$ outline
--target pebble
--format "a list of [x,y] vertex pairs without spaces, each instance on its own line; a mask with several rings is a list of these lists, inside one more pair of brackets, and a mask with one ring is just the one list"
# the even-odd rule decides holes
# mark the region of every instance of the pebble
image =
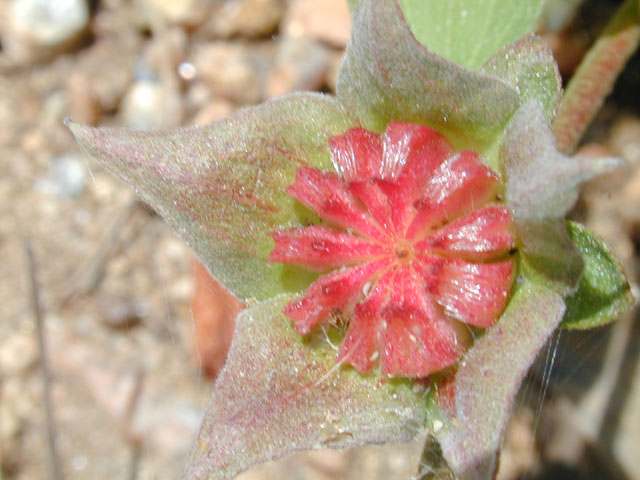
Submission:
[[34,186],[38,192],[60,198],[71,198],[81,194],[86,185],[87,177],[87,167],[83,158],[75,154],[65,154],[53,159],[50,164],[45,173],[36,180]]
[[[70,115],[76,120],[75,115],[85,116],[89,119],[95,118],[97,122],[100,112],[111,112],[116,109],[125,93],[133,81],[133,72],[141,41],[138,37],[133,35],[124,34],[119,36],[107,37],[97,42],[78,56],[74,69],[65,85],[70,102]],[[97,108],[98,112],[93,111]]]
[[147,0],[152,8],[159,14],[163,22],[169,25],[179,25],[190,28],[196,27],[202,24],[207,17],[210,9],[211,2],[208,0]]
[[303,36],[317,40],[335,47],[344,47],[350,38],[351,26],[351,19],[346,0],[324,0],[320,2],[316,0],[293,0],[286,14],[281,30],[286,36],[298,37]]
[[329,55],[329,63],[327,71],[325,80],[326,84],[332,92],[335,92],[336,88],[338,74],[344,55],[344,51],[331,51]]
[[207,84],[214,96],[222,97],[241,104],[251,104],[258,103],[262,98],[263,79],[267,68],[267,59],[255,52],[253,47],[237,42],[214,42],[198,47],[195,52],[193,62],[199,75]]
[[89,9],[86,0],[13,0],[8,11],[7,28],[2,40],[2,46],[8,57],[17,64],[26,65],[39,61],[46,60],[74,45],[86,28],[89,20]]
[[285,37],[280,40],[274,64],[269,74],[267,82],[267,98],[273,98],[291,92],[301,90],[319,90],[325,83],[325,77],[329,67],[329,55],[327,49],[316,41],[302,37]]
[[11,335],[0,345],[0,368],[4,377],[18,375],[34,365],[37,359],[37,351],[35,339],[35,335],[22,333],[18,332]]
[[149,79],[135,82],[127,92],[122,102],[121,111],[123,122],[131,128],[138,130],[148,130],[174,127],[180,123],[182,117],[180,100],[178,92],[164,86],[158,81]]
[[127,330],[140,324],[142,320],[141,309],[139,302],[136,302],[129,298],[125,298],[109,295],[102,295],[99,300],[98,308],[100,315],[99,317],[103,324],[113,329],[122,329]]
[[152,38],[145,50],[144,57],[144,62],[150,70],[157,72],[163,72],[163,69],[168,69],[172,72],[177,75],[179,66],[186,58],[188,46],[188,39],[187,35],[183,29],[179,27],[170,27],[162,35],[156,38]]
[[215,99],[211,101],[200,110],[193,119],[191,123],[194,125],[203,125],[225,117],[231,114],[235,109],[232,103],[223,99]]
[[285,10],[285,0],[226,0],[214,11],[210,21],[202,29],[202,34],[220,38],[229,38],[237,35],[243,37],[252,38],[268,36],[277,30]]
[[637,116],[627,115],[621,115],[612,128],[608,146],[613,153],[620,156],[628,163],[634,165],[640,164],[640,120]]

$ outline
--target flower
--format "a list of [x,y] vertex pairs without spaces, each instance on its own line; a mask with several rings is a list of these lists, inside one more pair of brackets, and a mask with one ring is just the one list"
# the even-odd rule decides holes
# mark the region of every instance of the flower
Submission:
[[383,374],[423,377],[452,365],[460,357],[466,343],[464,324],[485,328],[492,326],[506,306],[513,279],[514,261],[507,253],[516,246],[513,224],[507,207],[496,202],[501,189],[500,180],[472,150],[456,152],[444,136],[426,126],[393,121],[382,135],[360,128],[353,128],[343,135],[332,137],[329,142],[332,162],[338,174],[301,166],[286,193],[311,209],[328,224],[276,231],[272,235],[276,245],[269,256],[269,261],[293,264],[324,273],[308,288],[303,296],[293,300],[284,309],[298,333],[305,334],[336,311],[352,317],[337,358],[349,363],[361,372],[369,372],[379,354]]
[[[185,478],[230,478],[253,465],[303,449],[346,448],[369,443],[408,441],[436,418],[446,425],[436,432],[442,455],[454,476],[491,477],[516,391],[538,353],[556,327],[584,328],[609,322],[631,303],[627,279],[604,245],[584,228],[563,219],[577,199],[579,184],[618,165],[613,160],[568,157],[557,151],[549,124],[556,110],[562,84],[552,55],[542,40],[531,34],[543,1],[511,2],[504,9],[486,8],[486,2],[399,2],[395,0],[359,0],[353,14],[353,33],[336,79],[336,96],[297,92],[238,112],[210,125],[158,132],[136,132],[68,124],[83,147],[138,191],[186,240],[214,276],[248,307],[236,318],[236,329],[226,365],[217,381]],[[477,337],[453,373],[450,409],[444,409],[409,377],[422,377],[450,365],[464,352],[470,327],[489,327]],[[349,322],[338,357],[358,369],[338,368],[332,342],[303,340],[300,336],[330,317]],[[360,375],[372,367],[379,354],[383,373],[405,377],[383,382],[377,372]],[[321,272],[314,279],[300,266]],[[432,379],[437,388],[444,374]],[[517,242],[517,255],[508,255]]]

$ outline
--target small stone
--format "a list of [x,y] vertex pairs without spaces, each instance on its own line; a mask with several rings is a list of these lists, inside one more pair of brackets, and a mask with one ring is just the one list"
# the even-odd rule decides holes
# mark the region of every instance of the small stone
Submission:
[[66,154],[53,159],[53,160],[45,173],[35,181],[35,189],[42,193],[61,198],[70,198],[79,195],[84,189],[86,185],[87,173],[87,166],[82,158],[73,154]]
[[180,25],[192,28],[201,25],[205,20],[209,12],[211,2],[207,0],[149,0],[150,5],[161,17],[164,22],[170,25]]
[[[70,100],[70,109],[76,101],[97,104],[100,112],[112,112],[117,108],[122,98],[133,80],[133,74],[140,47],[140,40],[136,35],[123,34],[119,36],[108,37],[97,42],[89,48],[84,50],[79,54],[73,71],[66,85],[67,95]],[[106,64],[110,68],[105,68]],[[73,120],[78,120],[73,116]]]
[[350,38],[351,24],[351,19],[346,0],[325,0],[321,2],[314,0],[293,0],[283,22],[282,32],[288,36],[296,37],[305,36],[336,47],[344,47]]
[[214,379],[225,362],[233,333],[236,315],[241,311],[242,305],[226,290],[216,281],[212,278],[204,266],[198,262],[194,262],[195,289],[191,307],[193,315],[193,356],[207,375]]
[[280,41],[274,65],[268,76],[267,87],[267,95],[269,99],[291,92],[301,90],[318,90],[325,84],[325,76],[329,66],[329,56],[326,48],[313,40],[305,38],[284,37]]
[[142,320],[141,309],[139,303],[131,299],[111,296],[100,296],[99,306],[100,320],[107,326],[113,329],[129,329],[139,325]]
[[89,9],[86,0],[13,0],[8,11],[8,21],[7,30],[2,39],[3,49],[11,60],[18,64],[28,64],[39,61],[46,60],[70,47],[79,39],[86,28],[89,20]]
[[344,51],[331,51],[329,55],[329,65],[327,69],[325,82],[326,84],[332,92],[336,91],[337,78],[338,74],[344,55]]
[[194,125],[203,125],[225,117],[231,114],[235,109],[233,104],[223,99],[214,99],[202,108],[195,116],[191,123]]
[[99,100],[92,90],[87,76],[76,70],[69,77],[66,84],[69,102],[68,116],[77,122],[92,125],[96,125],[99,121],[101,114],[101,110]]
[[203,45],[196,49],[193,62],[199,75],[207,84],[214,95],[242,104],[253,104],[259,102],[262,98],[262,86],[267,60],[256,52],[253,48],[241,43],[218,42]]
[[3,376],[6,377],[17,375],[34,365],[37,359],[37,350],[34,334],[15,333],[0,344],[0,366]]
[[149,43],[145,50],[145,64],[151,70],[157,72],[163,72],[164,69],[168,69],[178,75],[178,69],[180,65],[185,59],[188,47],[188,40],[187,35],[181,27],[171,27],[164,32],[161,36],[154,38]]
[[614,155],[619,155],[628,163],[634,165],[640,164],[640,118],[630,115],[622,115],[615,123],[612,128],[608,146]]
[[182,117],[180,101],[178,93],[166,87],[157,81],[149,80],[142,80],[133,84],[122,101],[121,113],[125,124],[134,129],[143,130],[167,128],[178,125]]
[[222,38],[229,38],[236,35],[252,38],[271,35],[277,28],[285,11],[285,2],[281,0],[227,0],[212,14],[210,23],[202,30],[215,37]]

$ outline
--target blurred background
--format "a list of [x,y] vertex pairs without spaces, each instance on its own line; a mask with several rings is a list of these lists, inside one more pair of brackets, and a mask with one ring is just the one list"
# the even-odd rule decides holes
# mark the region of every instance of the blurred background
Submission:
[[[148,129],[204,124],[244,107],[296,90],[334,91],[337,70],[351,29],[345,0],[0,0],[0,480],[55,479],[49,457],[48,426],[54,433],[61,479],[173,479],[179,476],[201,420],[216,374],[223,363],[239,304],[212,281],[188,249],[150,209],[136,200],[130,189],[81,152],[62,122],[65,117],[89,124]],[[556,334],[526,381],[506,436],[500,479],[533,478],[640,479],[640,409],[639,328],[632,312],[612,326],[588,332]],[[628,166],[588,185],[573,215],[605,238],[622,260],[636,295],[640,233],[640,56],[633,57],[580,147],[581,153],[621,156]],[[421,444],[413,444],[300,454],[244,474],[241,479],[404,479],[414,477]],[[553,49],[566,82],[620,1],[549,0],[539,31]],[[47,422],[39,334],[44,335],[54,423]],[[45,329],[37,328],[32,286],[38,293]],[[34,262],[27,261],[24,238],[31,240]],[[30,266],[35,267],[35,283],[30,279]]]

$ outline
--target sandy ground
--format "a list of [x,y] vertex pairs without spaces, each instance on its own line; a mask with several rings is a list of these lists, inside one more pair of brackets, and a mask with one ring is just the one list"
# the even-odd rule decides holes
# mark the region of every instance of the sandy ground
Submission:
[[[349,28],[348,15],[340,1],[328,1],[320,14],[311,1],[250,0],[219,2],[204,8],[197,0],[172,2],[95,1],[84,31],[66,45],[48,50],[10,27],[9,1],[0,2],[2,50],[0,54],[0,364],[0,479],[50,479],[39,347],[24,242],[28,238],[33,246],[52,380],[51,393],[61,468],[66,479],[170,479],[179,477],[214,383],[202,373],[193,345],[194,324],[190,304],[194,289],[191,252],[152,211],[134,200],[131,190],[82,153],[61,121],[67,116],[90,123],[152,128],[205,122],[227,114],[238,107],[297,89],[331,90]],[[507,435],[500,478],[633,478],[640,478],[640,385],[638,367],[638,329],[631,314],[616,326],[579,334],[565,332],[556,337],[526,384]],[[624,157],[629,167],[588,186],[575,214],[611,243],[635,283],[640,219],[640,114],[626,99],[639,85],[630,71],[589,132],[588,150]],[[415,475],[420,444],[301,454],[244,474],[243,479],[404,479]],[[561,53],[577,44],[560,39]],[[544,373],[553,359],[552,375]]]

